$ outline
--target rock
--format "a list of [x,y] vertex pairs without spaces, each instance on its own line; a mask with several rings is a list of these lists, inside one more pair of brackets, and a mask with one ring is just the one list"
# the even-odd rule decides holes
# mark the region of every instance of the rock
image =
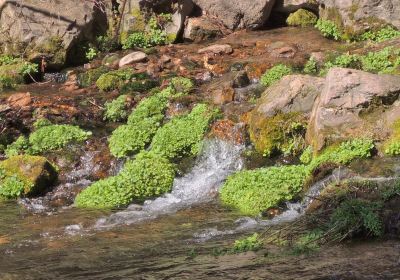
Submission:
[[229,54],[233,53],[233,48],[228,44],[214,44],[216,45],[211,45],[207,47],[198,50],[199,55],[200,54],[212,54],[216,55],[225,54]]
[[292,58],[296,55],[297,51],[297,48],[291,46],[287,46],[285,47],[279,48],[272,51],[271,54],[273,56],[279,58]]
[[110,53],[105,56],[102,61],[102,65],[110,68],[115,69],[119,67],[120,56],[118,54],[114,53]]
[[[376,139],[389,124],[386,111],[391,112],[391,118],[400,118],[400,110],[396,110],[396,101],[400,94],[400,77],[389,75],[381,75],[373,74],[357,70],[340,68],[333,68],[327,74],[324,87],[320,95],[317,99],[313,107],[310,121],[307,132],[307,141],[312,144],[315,150],[321,150],[325,145],[356,137],[370,137]],[[394,112],[397,116],[392,116]]]
[[28,92],[24,93],[15,93],[10,96],[7,100],[8,105],[12,107],[26,107],[30,105],[31,105],[32,101],[31,94]]
[[231,87],[225,87],[223,88],[217,89],[212,92],[211,94],[213,103],[217,105],[222,105],[233,101],[234,99],[234,89]]
[[177,4],[176,9],[172,16],[172,22],[167,24],[165,28],[168,37],[170,42],[175,42],[178,36],[179,35],[183,33],[184,26],[185,20],[191,13],[194,7],[192,0],[179,0]]
[[139,62],[142,62],[147,60],[147,55],[143,52],[139,51],[135,51],[123,57],[119,62],[119,67],[121,68],[128,65]]
[[305,9],[310,10],[316,12],[318,12],[318,1],[302,0],[276,0],[275,7],[274,5],[273,12],[276,12],[285,14],[289,14],[294,12],[300,9]]
[[375,1],[367,0],[353,1],[333,0],[320,0],[320,18],[332,20],[338,25],[348,32],[353,33],[358,33],[370,28],[382,26],[386,24],[390,24],[400,29],[400,6],[398,0],[373,0]]
[[19,1],[0,0],[0,34],[0,45],[2,45],[3,52],[14,54],[26,53],[29,59],[38,62],[45,56],[48,68],[59,68],[63,66],[69,56],[69,52],[82,41],[90,41],[95,39],[94,34],[107,29],[107,22],[105,16],[96,7],[95,3],[91,1],[72,0],[70,1],[43,1],[39,0]]
[[234,123],[234,122],[230,120],[224,119],[225,120],[220,120],[215,122],[212,127],[210,133],[211,135],[220,139],[230,141],[236,144],[241,145],[245,144],[246,142],[246,132],[244,123]]
[[235,91],[234,100],[240,102],[244,102],[257,99],[260,98],[261,95],[265,88],[265,87],[258,83],[256,84],[251,84],[245,87],[241,88],[235,88]]
[[222,32],[222,27],[214,20],[204,16],[197,18],[189,18],[187,21],[184,33],[184,39],[191,40],[189,41],[199,42],[203,41],[217,38],[223,36],[224,33],[227,33],[227,31]]
[[286,23],[290,26],[300,26],[302,27],[313,26],[317,23],[318,17],[313,13],[307,10],[303,9],[300,9],[295,12],[290,14],[286,21]]
[[253,117],[261,117],[265,118],[274,116],[278,113],[288,113],[299,112],[303,114],[310,114],[312,110],[315,100],[322,90],[324,85],[324,79],[316,77],[304,75],[288,75],[290,76],[285,76],[278,82],[269,87],[262,95],[263,96],[259,99],[255,108],[252,112]]
[[276,0],[200,0],[192,0],[203,12],[203,14],[208,14],[216,17],[228,28],[232,30],[239,29],[248,28],[252,29],[262,27],[269,17],[273,6]]
[[0,194],[9,198],[15,198],[16,195],[10,190],[8,185],[10,181],[8,180],[18,181],[22,183],[19,196],[28,196],[40,194],[54,183],[57,178],[57,174],[54,168],[46,158],[38,156],[19,155],[11,157],[8,159],[0,162],[0,169],[3,172],[4,176],[0,178]]
[[242,88],[247,86],[250,84],[250,80],[249,79],[246,71],[240,71],[235,73],[234,74],[233,83],[233,87],[236,88]]

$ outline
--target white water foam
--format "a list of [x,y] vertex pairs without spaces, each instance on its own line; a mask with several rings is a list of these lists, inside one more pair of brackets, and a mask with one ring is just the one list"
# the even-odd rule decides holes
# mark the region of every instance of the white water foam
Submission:
[[127,209],[116,213],[108,217],[98,220],[95,227],[99,229],[123,224],[127,225],[155,218],[161,215],[174,213],[179,210],[201,203],[207,202],[215,198],[221,185],[227,176],[243,167],[243,162],[241,158],[241,153],[244,148],[243,146],[236,145],[221,140],[213,139],[205,141],[203,151],[190,172],[184,176],[175,179],[172,192],[161,197],[151,200],[145,202],[143,206],[134,204],[129,206]]

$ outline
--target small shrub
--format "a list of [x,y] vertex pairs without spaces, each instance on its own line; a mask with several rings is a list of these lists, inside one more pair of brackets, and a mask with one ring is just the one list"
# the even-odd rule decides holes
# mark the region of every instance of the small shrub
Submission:
[[204,135],[208,129],[210,123],[215,117],[216,112],[211,110],[204,104],[200,104],[195,106],[188,115],[180,117],[176,117],[159,129],[155,135],[151,144],[151,150],[170,159],[174,159],[189,156],[197,155],[200,151]]
[[292,73],[292,69],[291,68],[287,66],[282,64],[278,64],[270,69],[263,75],[262,76],[260,80],[261,84],[268,87],[272,85],[274,83],[278,81],[283,77]]
[[0,197],[11,199],[20,197],[24,192],[25,186],[26,188],[26,183],[21,180],[16,176],[10,176],[3,178],[1,178],[1,173],[0,175],[1,184],[0,187]]
[[303,9],[300,9],[295,12],[290,14],[286,21],[286,23],[290,26],[302,26],[300,27],[314,26],[317,22],[317,16],[313,13],[307,10]]
[[333,21],[320,19],[317,22],[317,24],[315,26],[321,33],[324,37],[336,40],[340,40],[342,38],[342,34],[340,30],[337,26]]
[[375,31],[374,30],[368,31],[362,34],[358,39],[359,40],[363,41],[367,40],[375,42],[381,42],[399,37],[400,37],[400,31],[391,26],[387,26],[379,30]]
[[366,201],[359,199],[350,199],[341,203],[331,216],[331,228],[335,228],[341,235],[348,237],[365,232],[369,235],[376,236],[382,235],[383,231],[383,225],[379,215],[383,205],[380,203]]
[[128,114],[126,106],[127,101],[127,97],[126,95],[122,95],[117,98],[113,100],[110,102],[106,102],[104,106],[105,108],[104,116],[104,120],[112,121],[114,122],[121,121],[127,118]]
[[304,67],[303,71],[307,74],[317,74],[318,72],[318,67],[317,62],[312,56],[307,62]]
[[256,251],[262,248],[263,244],[262,240],[261,240],[259,235],[255,232],[254,234],[248,237],[237,240],[234,242],[232,250],[235,253],[239,253],[251,251]]
[[110,177],[99,181],[91,185],[80,193],[75,200],[75,205],[79,207],[90,208],[113,208],[125,206],[134,200],[143,200],[147,198],[160,195],[171,190],[175,173],[174,166],[167,160],[153,153],[143,152],[137,156],[135,160],[128,161],[121,172],[116,176]]

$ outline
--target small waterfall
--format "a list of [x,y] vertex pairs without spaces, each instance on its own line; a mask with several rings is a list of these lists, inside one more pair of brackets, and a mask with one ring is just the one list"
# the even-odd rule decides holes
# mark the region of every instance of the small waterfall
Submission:
[[129,206],[126,210],[115,213],[109,217],[98,220],[96,228],[109,227],[120,224],[131,224],[155,218],[161,215],[173,213],[177,211],[191,206],[209,201],[215,198],[222,183],[226,178],[229,175],[233,172],[241,169],[243,165],[241,158],[241,152],[244,147],[232,144],[222,140],[213,139],[205,141],[203,150],[192,169],[189,173],[182,177],[175,179],[172,192],[156,199],[146,201],[143,206],[134,204]]

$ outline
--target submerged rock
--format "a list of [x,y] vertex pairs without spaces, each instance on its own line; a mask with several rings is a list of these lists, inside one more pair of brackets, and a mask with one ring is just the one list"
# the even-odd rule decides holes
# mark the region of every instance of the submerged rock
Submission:
[[341,68],[333,68],[328,73],[323,90],[314,105],[307,133],[307,140],[318,150],[322,149],[326,143],[327,144],[354,137],[367,137],[378,138],[390,123],[388,120],[389,115],[391,119],[400,118],[400,113],[395,103],[400,94],[400,77],[391,75],[381,75],[373,74],[357,70]]

